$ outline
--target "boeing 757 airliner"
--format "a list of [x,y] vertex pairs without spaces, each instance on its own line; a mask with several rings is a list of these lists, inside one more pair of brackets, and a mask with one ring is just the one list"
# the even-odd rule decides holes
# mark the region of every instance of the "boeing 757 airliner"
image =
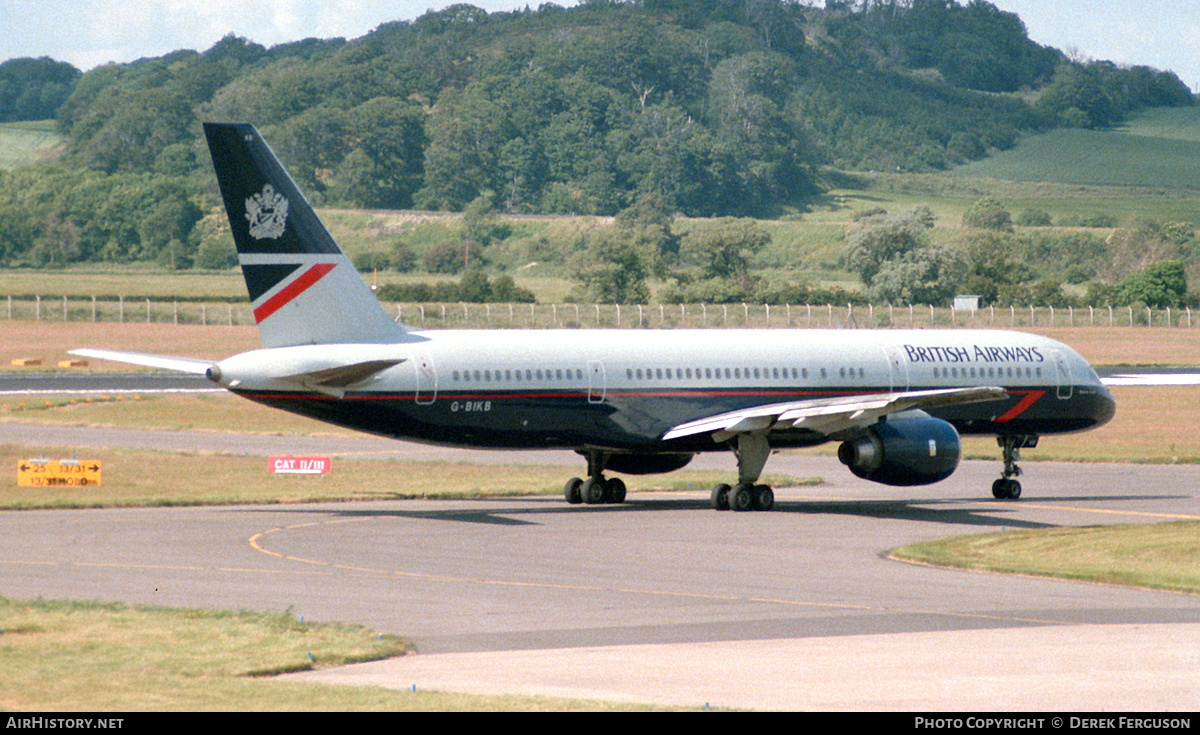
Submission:
[[921,485],[943,480],[956,469],[960,456],[960,434],[995,435],[1003,452],[1003,472],[991,489],[999,500],[1020,497],[1018,453],[1044,435],[1089,430],[1111,419],[1115,402],[1084,358],[1063,344],[1041,336],[1005,331],[929,330],[413,330],[388,316],[255,128],[249,125],[205,123],[204,128],[263,348],[214,362],[95,349],[76,350],[75,354],[200,374],[251,401],[373,434],[455,447],[510,449],[573,449],[586,459],[586,477],[567,481],[564,494],[570,503],[621,503],[626,485],[605,473],[664,473],[683,467],[699,452],[731,450],[737,461],[737,481],[712,488],[712,506],[719,510],[769,510],[775,503],[772,489],[758,482],[771,450],[839,442],[838,457],[858,477],[892,485]]

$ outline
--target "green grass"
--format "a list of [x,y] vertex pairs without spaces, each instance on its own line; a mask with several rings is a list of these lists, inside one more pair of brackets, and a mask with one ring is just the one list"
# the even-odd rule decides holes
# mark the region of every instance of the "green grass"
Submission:
[[597,710],[611,708],[601,703],[526,697],[486,697],[428,692],[395,691],[375,687],[333,686],[282,681],[269,675],[403,655],[408,646],[403,640],[355,625],[313,623],[298,619],[288,611],[277,613],[190,610],[93,602],[0,600],[0,710],[35,712],[70,711],[113,712],[178,711],[396,711]]
[[[0,464],[11,472],[0,496],[0,508],[11,509],[211,505],[387,500],[422,498],[452,499],[541,495],[559,496],[568,477],[583,474],[582,459],[579,467],[506,464],[499,473],[496,466],[464,462],[379,459],[333,456],[331,473],[320,475],[271,475],[267,457],[107,449],[81,451],[66,447],[0,446]],[[15,484],[17,463],[35,458],[97,460],[103,466],[101,487],[22,487]],[[729,479],[729,472],[684,469],[667,475],[623,477],[630,493],[705,490]],[[819,479],[766,474],[762,480],[778,488],[821,484]]]
[[1200,522],[1189,521],[1147,525],[1121,525],[1080,528],[1063,528],[1004,532],[936,540],[895,549],[890,555],[898,559],[948,567],[1022,574],[1145,587],[1200,594]]
[[1200,142],[1200,108],[1192,107],[1183,107],[1179,108],[1154,108],[1143,111],[1116,130],[1132,135],[1156,138],[1175,139]]
[[0,124],[0,170],[8,170],[40,162],[56,155],[61,146],[65,145],[66,138],[58,133],[56,121],[43,121],[7,123]]
[[1113,130],[1059,130],[1023,138],[1015,148],[957,168],[954,175],[1024,181],[1174,190],[1200,190],[1200,167],[1196,166],[1200,151],[1200,108],[1178,108],[1169,110],[1154,110],[1135,118],[1122,128]]

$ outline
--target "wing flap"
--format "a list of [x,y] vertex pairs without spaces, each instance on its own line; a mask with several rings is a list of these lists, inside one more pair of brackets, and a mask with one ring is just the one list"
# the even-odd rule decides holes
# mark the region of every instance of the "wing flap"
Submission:
[[662,437],[664,441],[711,432],[715,442],[725,441],[739,434],[800,428],[827,435],[867,426],[886,415],[903,411],[1003,399],[1009,394],[1005,389],[995,386],[974,387],[795,401],[765,405],[716,415],[675,426]]

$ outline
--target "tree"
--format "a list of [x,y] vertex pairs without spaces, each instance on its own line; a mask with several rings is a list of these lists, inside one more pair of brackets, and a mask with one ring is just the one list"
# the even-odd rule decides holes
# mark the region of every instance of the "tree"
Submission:
[[497,191],[496,173],[500,150],[506,138],[507,116],[503,106],[489,95],[485,84],[474,83],[461,93],[448,89],[434,106],[427,125],[429,144],[426,150],[424,187],[419,194],[418,203],[431,208],[444,208],[459,211],[486,190]]
[[646,283],[647,271],[635,246],[628,237],[612,229],[594,231],[588,238],[585,249],[571,258],[572,278],[582,286],[586,298],[601,303],[645,303],[649,301],[649,289]]
[[674,218],[664,198],[655,191],[638,197],[634,204],[618,213],[615,219],[615,227],[629,237],[645,263],[656,277],[665,277],[680,255],[680,238],[671,231]]
[[73,90],[81,72],[70,64],[53,60],[47,57],[11,59],[0,64],[0,122],[52,119]]
[[1007,232],[1011,232],[1013,228],[1011,214],[998,200],[990,197],[984,197],[969,207],[963,216],[963,224],[974,228]]
[[681,256],[684,261],[697,267],[701,279],[744,279],[748,276],[752,258],[771,242],[770,234],[752,219],[723,218],[713,225],[700,225],[683,236],[680,247]]
[[944,304],[956,293],[956,284],[961,280],[962,262],[951,250],[939,247],[926,247],[908,252],[887,261],[873,279],[870,291],[874,298],[895,304]]
[[69,220],[64,220],[52,215],[43,225],[39,236],[35,241],[30,253],[36,262],[45,266],[63,266],[75,260],[80,253],[78,228]]
[[506,223],[501,221],[496,212],[493,193],[485,190],[464,209],[463,222],[463,238],[477,253],[494,242],[505,239],[511,234],[512,228]]
[[1115,302],[1119,304],[1132,304],[1139,303],[1156,308],[1179,307],[1187,296],[1187,279],[1183,262],[1176,260],[1153,263],[1141,271],[1130,274],[1118,284],[1114,296]]
[[964,272],[958,284],[958,293],[979,295],[983,304],[997,303],[1001,292],[1014,286],[1028,282],[1034,278],[1034,271],[1018,254],[1018,243],[1010,236],[994,232],[985,231],[970,237],[961,247],[961,252]]
[[846,256],[847,266],[859,274],[866,285],[870,286],[879,272],[890,262],[898,259],[925,246],[928,232],[933,227],[936,218],[928,207],[921,206],[906,213],[894,215],[884,213],[864,218],[853,228],[847,237]]

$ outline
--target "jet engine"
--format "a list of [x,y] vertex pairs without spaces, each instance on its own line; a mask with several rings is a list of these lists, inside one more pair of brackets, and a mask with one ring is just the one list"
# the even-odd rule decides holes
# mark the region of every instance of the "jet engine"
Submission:
[[838,451],[839,460],[850,468],[852,473],[861,478],[893,486],[908,486],[930,484],[945,479],[956,469],[961,453],[960,437],[954,426],[944,420],[933,418],[920,410],[905,414],[895,414],[868,427],[862,436],[842,443]]

